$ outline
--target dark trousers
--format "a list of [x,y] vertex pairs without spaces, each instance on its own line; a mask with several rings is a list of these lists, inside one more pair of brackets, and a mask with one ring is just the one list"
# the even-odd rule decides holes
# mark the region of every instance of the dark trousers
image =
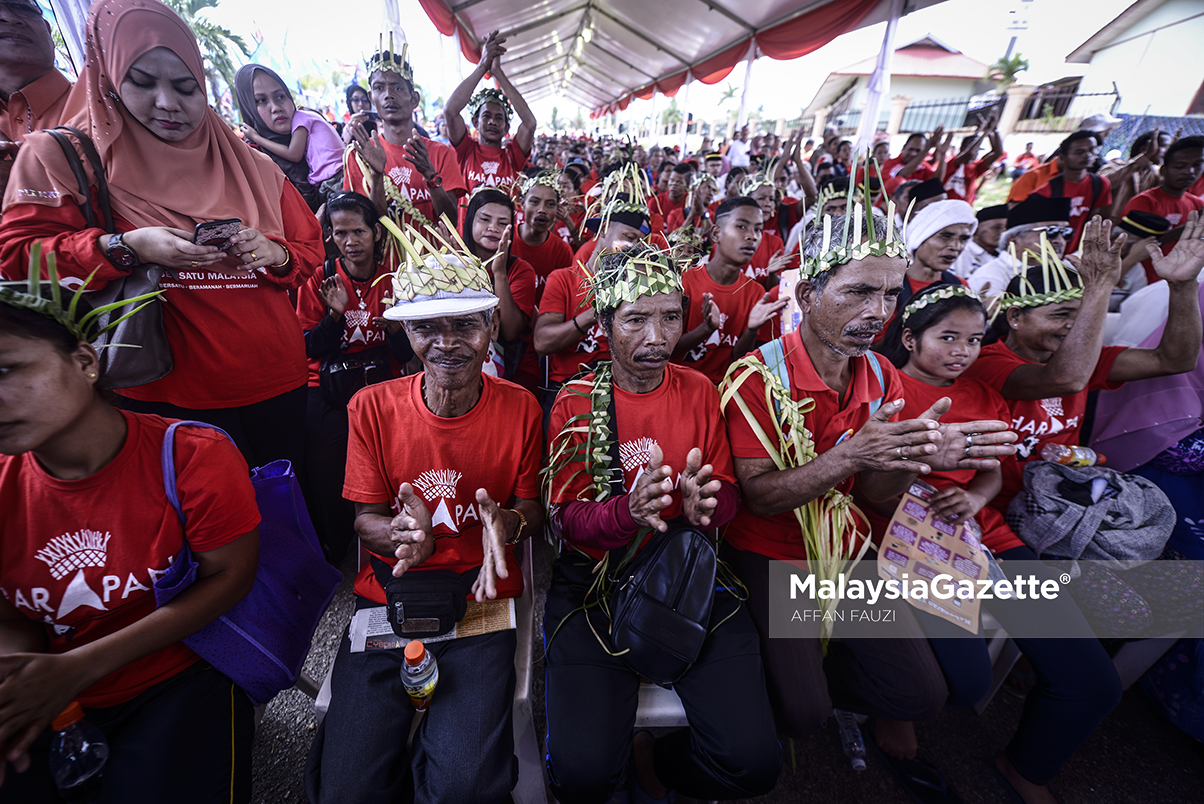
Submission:
[[[103,731],[111,751],[102,778],[101,804],[161,804],[165,801],[183,804],[251,801],[251,751],[254,734],[253,707],[243,691],[221,673],[202,661],[120,705],[85,710],[85,719]],[[30,750],[31,768],[19,774],[9,764],[0,793],[0,803],[23,804],[61,802],[47,764],[54,732],[47,730],[36,739]]]
[[228,432],[252,469],[280,459],[290,460],[298,477],[303,477],[305,465],[305,444],[306,386],[301,387],[260,402],[240,407],[208,409],[189,409],[162,402],[147,402],[122,397],[122,407],[129,411],[152,414],[174,419],[196,420],[219,427]]
[[[1022,776],[1036,784],[1045,784],[1054,778],[1063,764],[1091,734],[1120,701],[1123,686],[1110,658],[1094,634],[1071,596],[1062,594],[1055,600],[985,600],[984,605],[1004,629],[1020,630],[1022,623],[1044,615],[1070,627],[1077,623],[1083,638],[1049,639],[1013,638],[1032,665],[1038,682],[1028,694],[1017,731],[1006,749],[1009,759]],[[957,637],[965,632],[950,622],[920,611],[916,613],[950,686],[949,706],[969,706],[978,702],[989,690],[992,679],[992,668],[985,640]],[[1037,556],[1027,547],[1020,546],[998,554],[1006,570],[1007,559],[1037,562]],[[1043,580],[1056,578],[1053,570],[1036,568],[1032,571]]]
[[[674,687],[682,702],[691,726],[655,740],[655,773],[666,786],[697,799],[733,799],[762,795],[773,789],[782,765],[754,628],[742,604],[727,593],[716,593],[711,629],[698,660]],[[578,612],[591,581],[593,562],[575,554],[566,554],[556,561],[544,619],[546,663],[547,766],[553,792],[562,803],[605,802],[623,779],[630,754],[638,701],[639,677],[619,659],[608,654],[597,641],[583,612]],[[605,633],[600,612],[590,612],[600,633]]]
[[[500,804],[517,783],[517,764],[513,750],[513,720],[515,631],[509,630],[426,645],[438,662],[439,678],[433,699],[414,737],[412,756],[407,755],[406,740],[415,714],[401,682],[403,649],[350,653],[350,640],[344,634],[332,669],[330,706],[311,747],[306,768],[306,794],[312,804],[394,804],[400,801],[419,803]],[[357,609],[379,605],[357,597]]]
[[801,738],[823,726],[834,707],[892,720],[925,720],[936,716],[944,706],[948,691],[940,668],[906,601],[898,601],[895,620],[901,639],[849,639],[829,642],[826,658],[818,640],[820,624],[815,622],[816,638],[769,638],[769,558],[759,554],[727,547],[724,551],[724,558],[749,590],[748,609],[760,635],[760,644],[779,732],[793,738]]
[[342,497],[349,432],[349,425],[346,407],[332,406],[327,403],[319,387],[309,387],[307,396],[305,477],[302,486],[310,513],[327,559],[336,566],[345,556],[354,534],[354,505]]

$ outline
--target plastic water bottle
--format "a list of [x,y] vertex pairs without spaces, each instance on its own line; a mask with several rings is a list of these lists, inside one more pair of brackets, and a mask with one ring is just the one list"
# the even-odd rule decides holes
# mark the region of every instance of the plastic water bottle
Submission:
[[414,708],[419,711],[427,710],[438,682],[438,667],[435,657],[426,650],[425,646],[421,641],[413,640],[407,644],[404,652],[405,660],[402,671],[402,682]]
[[846,710],[833,709],[833,712],[837,725],[843,749],[850,762],[854,771],[862,771],[866,769],[866,747],[854,713]]
[[1041,456],[1043,460],[1069,466],[1082,467],[1105,463],[1104,456],[1098,454],[1090,448],[1076,445],[1066,445],[1050,442],[1043,445],[1041,449]]
[[83,709],[78,702],[74,701],[51,723],[55,733],[49,758],[49,765],[53,780],[60,794],[66,801],[84,804],[99,801],[103,771],[109,755],[109,747],[101,730],[84,719]]

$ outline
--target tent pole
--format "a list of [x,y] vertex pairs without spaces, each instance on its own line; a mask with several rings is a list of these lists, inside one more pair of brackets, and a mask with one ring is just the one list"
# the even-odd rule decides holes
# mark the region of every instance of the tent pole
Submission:
[[748,53],[746,57],[746,68],[741,95],[736,127],[737,133],[748,121],[748,117],[747,102],[748,92],[751,82],[754,62],[756,58],[757,48],[755,39],[750,41]]
[[854,154],[865,154],[871,149],[878,122],[882,100],[890,92],[891,70],[897,26],[904,9],[904,0],[892,0],[889,19],[876,65],[868,83],[868,95],[862,111],[854,146]]
[[679,140],[679,146],[682,160],[686,155],[686,142],[688,125],[689,93],[692,78],[691,74],[687,71],[686,81],[682,91],[681,126]]

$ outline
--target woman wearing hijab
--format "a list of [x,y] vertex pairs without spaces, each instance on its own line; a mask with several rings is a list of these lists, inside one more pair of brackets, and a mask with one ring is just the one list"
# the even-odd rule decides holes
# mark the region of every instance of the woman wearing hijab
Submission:
[[337,127],[345,144],[350,144],[352,139],[351,130],[351,125],[358,122],[363,125],[366,131],[370,136],[375,133],[377,116],[372,107],[372,101],[366,89],[354,82],[346,88],[346,101],[349,113],[349,117],[346,123],[338,123]]
[[[30,249],[36,241],[57,255],[58,270],[69,285],[96,287],[123,277],[133,264],[155,263],[177,272],[162,282],[165,332],[174,356],[174,370],[158,381],[121,391],[124,409],[215,424],[230,433],[252,467],[284,457],[302,466],[307,374],[304,339],[286,292],[303,284],[323,258],[320,228],[299,194],[269,158],[245,146],[207,105],[202,59],[194,36],[178,16],[157,0],[103,0],[93,5],[88,19],[86,65],[68,98],[64,119],[92,137],[106,172],[116,232],[88,227],[77,204],[88,203],[57,143],[47,134],[33,134],[22,148],[6,191],[0,233],[0,271],[7,279],[27,276]],[[223,249],[191,242],[198,223],[237,218],[242,227]]]
[[[291,140],[292,132],[281,134],[271,129],[258,112],[253,85],[254,74],[257,70],[265,73],[282,86],[288,87],[275,71],[260,64],[250,63],[240,68],[236,75],[235,88],[243,123],[253,129],[259,136],[272,142],[287,147]],[[325,199],[318,187],[309,181],[311,168],[305,156],[294,162],[267,149],[259,148],[275,162],[304,198],[310,209],[316,212]]]

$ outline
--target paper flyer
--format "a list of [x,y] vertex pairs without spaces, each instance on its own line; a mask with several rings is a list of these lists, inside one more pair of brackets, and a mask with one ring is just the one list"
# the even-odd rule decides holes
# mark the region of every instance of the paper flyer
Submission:
[[801,319],[801,315],[795,297],[795,290],[800,274],[800,269],[795,268],[781,271],[779,285],[779,300],[783,299],[787,300],[787,305],[780,311],[781,321],[781,329],[783,336],[798,329]]
[[[954,526],[934,515],[927,504],[936,490],[927,483],[916,481],[904,495],[889,524],[878,551],[878,575],[885,580],[922,580],[929,584],[939,575],[947,575],[951,580],[942,586],[957,588],[959,581],[967,580],[972,584],[989,576],[988,554],[981,544],[981,529],[972,518],[963,525]],[[980,601],[976,595],[955,595],[945,599],[906,597],[914,607],[947,620],[973,633],[978,631]]]
[[[517,627],[515,603],[513,598],[499,600],[487,600],[481,604],[472,599],[468,601],[465,615],[448,634],[420,639],[423,643],[441,642],[458,638],[476,636]],[[402,648],[412,640],[395,634],[387,618],[385,605],[359,610],[353,616],[349,625],[350,653],[359,653],[368,650],[393,649]]]

